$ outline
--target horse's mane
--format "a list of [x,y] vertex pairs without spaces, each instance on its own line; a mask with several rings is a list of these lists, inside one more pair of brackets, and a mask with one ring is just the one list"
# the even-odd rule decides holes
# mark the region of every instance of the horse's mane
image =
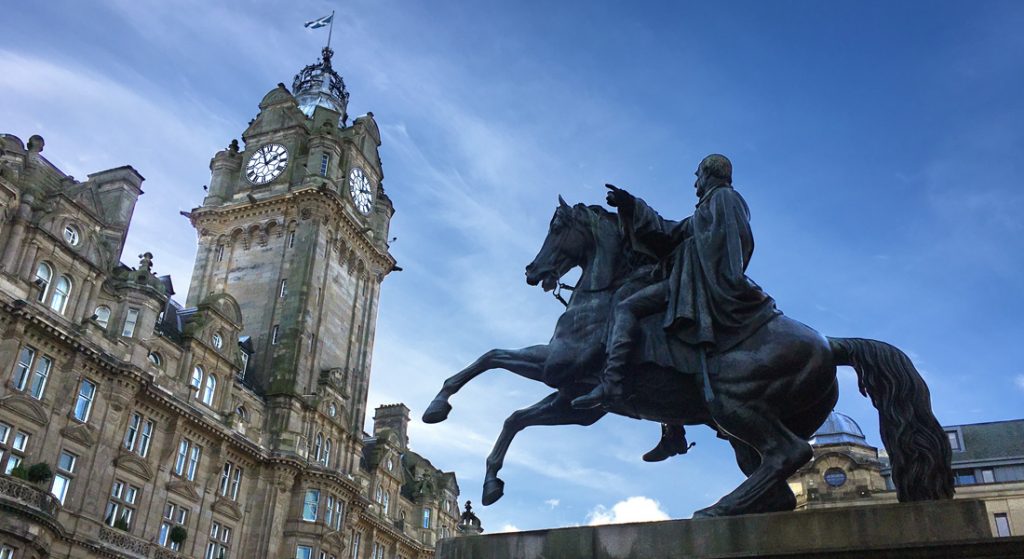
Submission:
[[619,218],[617,213],[611,212],[602,206],[598,205],[584,205],[580,205],[587,210],[593,215],[599,219],[606,222],[614,227],[620,242],[620,249],[622,256],[620,260],[620,271],[615,275],[620,276],[624,274],[628,274],[638,268],[651,264],[656,263],[656,259],[646,254],[633,250],[630,244],[623,234],[622,230],[619,226]]

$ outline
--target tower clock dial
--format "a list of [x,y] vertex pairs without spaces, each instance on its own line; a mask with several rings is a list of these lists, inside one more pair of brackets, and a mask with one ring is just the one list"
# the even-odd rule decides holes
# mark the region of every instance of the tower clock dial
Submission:
[[349,178],[350,192],[353,201],[358,211],[364,215],[369,214],[372,208],[372,192],[369,179],[360,167],[355,167],[351,170]]
[[288,150],[280,144],[268,144],[258,148],[254,154],[250,157],[246,166],[246,177],[253,185],[261,185],[266,184],[275,179],[288,167]]

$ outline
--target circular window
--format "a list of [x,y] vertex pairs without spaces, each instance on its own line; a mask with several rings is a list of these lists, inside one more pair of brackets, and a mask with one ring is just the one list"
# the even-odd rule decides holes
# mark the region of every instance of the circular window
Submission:
[[847,481],[847,475],[841,468],[829,468],[824,474],[824,479],[827,484],[832,487],[840,487]]
[[333,402],[328,405],[328,412],[329,416],[334,417],[336,416],[337,410],[336,406]]
[[63,233],[63,237],[66,243],[72,246],[77,246],[80,241],[80,235],[78,230],[75,226],[71,225],[67,225],[64,229]]
[[212,338],[212,342],[215,348],[220,349],[223,345],[223,339],[221,334],[218,332],[213,334]]
[[162,364],[162,359],[159,353],[155,352],[150,352],[148,355],[148,361],[155,366],[160,367]]

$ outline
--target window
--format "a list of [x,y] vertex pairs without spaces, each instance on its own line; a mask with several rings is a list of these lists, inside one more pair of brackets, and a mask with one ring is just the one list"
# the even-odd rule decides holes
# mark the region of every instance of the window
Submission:
[[133,413],[130,418],[124,441],[124,447],[131,452],[134,452],[143,458],[147,456],[154,428],[154,422],[144,418],[140,413]]
[[13,548],[6,545],[0,545],[0,559],[13,559],[16,550]]
[[385,546],[374,541],[369,559],[384,559]]
[[271,344],[275,346],[278,342],[279,336],[279,325],[274,324],[272,329],[271,340]]
[[340,498],[336,498],[334,505],[334,530],[339,531],[343,528],[342,527],[345,509],[345,502]]
[[162,356],[157,352],[150,352],[147,357],[148,361],[153,365],[157,367],[162,367]]
[[210,539],[205,552],[204,559],[228,559],[229,555],[229,547],[232,528],[221,524],[216,521],[211,522]]
[[223,347],[223,336],[219,331],[213,334],[211,339],[212,343],[215,348],[220,349]]
[[201,388],[205,373],[201,366],[196,366],[194,367],[190,381],[190,387],[196,391],[196,395],[198,396],[200,388]]
[[16,363],[13,378],[13,382],[15,389],[28,392],[33,398],[41,400],[43,395],[52,365],[52,359],[44,355],[36,358],[36,350],[29,346],[24,346],[19,354],[18,362]]
[[244,351],[240,351],[242,365],[241,369],[239,373],[239,378],[244,379],[246,373],[250,355]]
[[39,289],[39,293],[37,295],[37,301],[44,302],[48,293],[48,289],[52,278],[52,268],[45,262],[40,262],[37,268],[34,282]]
[[[0,423],[0,471],[9,475],[14,468],[21,464],[27,443],[29,435],[20,431],[11,437],[13,431],[13,427],[4,423]],[[10,445],[7,444],[10,437],[11,439]]]
[[423,528],[428,529],[430,528],[430,521],[431,511],[428,507],[423,509],[422,526]]
[[80,235],[77,229],[72,225],[67,225],[64,229],[63,233],[63,237],[65,241],[68,245],[73,246],[78,246],[80,239]]
[[956,431],[946,431],[952,451],[962,451],[963,449],[960,440],[959,433]]
[[324,153],[321,158],[320,173],[321,176],[325,177],[327,176],[330,162],[330,154]]
[[359,559],[359,551],[361,540],[361,533],[357,532],[353,535],[352,546],[352,550],[351,559]]
[[390,495],[388,492],[384,492],[382,505],[383,511],[385,515],[389,513],[389,507]]
[[315,522],[317,519],[320,495],[320,491],[315,489],[306,490],[304,501],[302,515],[302,521]]
[[328,495],[326,500],[325,513],[325,524],[330,528],[333,524],[335,497],[332,495]]
[[63,314],[66,309],[72,288],[71,280],[66,276],[61,275],[58,279],[55,284],[54,294],[50,302],[50,308],[59,313]]
[[179,444],[178,450],[174,467],[174,473],[191,481],[195,480],[195,475],[201,455],[201,447],[188,439],[184,437]]
[[223,261],[224,251],[225,250],[224,245],[217,245],[215,251],[215,257],[217,262],[219,262]]
[[115,479],[104,515],[104,521],[107,525],[125,530],[130,532],[135,511],[135,505],[140,491],[138,487],[132,486],[121,480]]
[[162,546],[169,548],[175,551],[180,550],[181,545],[170,540],[170,535],[171,529],[175,526],[180,526],[186,524],[188,513],[188,509],[174,503],[168,502],[165,506],[162,521],[158,535],[158,543]]
[[57,468],[57,472],[54,476],[51,488],[51,492],[59,501],[63,506],[72,479],[72,475],[77,461],[77,456],[66,451],[62,451],[58,459]]
[[994,475],[994,469],[981,469],[981,483],[993,483],[996,481]]
[[970,485],[976,483],[976,479],[974,471],[971,469],[958,469],[954,471],[955,485]]
[[294,246],[295,238],[296,234],[294,231],[290,231],[288,237],[288,245],[287,243],[288,248],[293,248]]
[[230,498],[232,500],[237,500],[240,483],[243,471],[230,461],[224,464],[220,481],[219,490],[220,495]]
[[1005,513],[996,513],[994,517],[996,528],[996,533],[997,537],[1011,537],[1011,533],[1008,515]]
[[297,545],[295,557],[297,559],[312,559],[312,554],[313,550],[312,547],[303,545]]
[[19,354],[19,359],[15,366],[13,378],[14,388],[20,391],[25,390],[31,369],[36,353],[32,347],[28,346],[24,346]]
[[207,376],[201,400],[205,405],[209,406],[213,405],[217,382],[216,376],[212,374]]
[[136,308],[129,308],[124,323],[122,333],[122,337],[133,337],[136,326],[139,318],[140,310]]
[[329,438],[327,438],[324,445],[324,450],[320,462],[324,467],[329,467],[330,463],[330,459],[332,448],[332,440]]
[[111,313],[111,309],[105,305],[97,306],[94,312],[95,320],[100,327],[106,329],[108,325]]
[[280,282],[279,293],[279,297],[281,298],[285,298],[287,294],[287,280],[283,278]]
[[89,380],[83,379],[80,384],[73,411],[73,418],[83,423],[88,421],[96,391],[96,384]]
[[313,453],[315,461],[320,462],[323,451],[323,437],[322,433],[317,433],[314,439],[314,444]]

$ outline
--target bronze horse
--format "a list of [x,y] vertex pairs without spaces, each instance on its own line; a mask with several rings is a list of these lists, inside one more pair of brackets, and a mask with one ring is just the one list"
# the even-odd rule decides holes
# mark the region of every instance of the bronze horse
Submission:
[[[807,440],[821,426],[839,398],[835,367],[846,364],[856,369],[860,389],[879,411],[882,440],[892,462],[892,476],[900,502],[952,498],[951,445],[931,410],[929,391],[908,357],[897,348],[879,341],[853,338],[828,338],[783,314],[770,321],[737,346],[709,360],[709,387],[695,371],[676,370],[649,360],[634,359],[624,388],[630,397],[605,409],[573,409],[570,400],[594,388],[604,367],[611,306],[649,282],[651,264],[644,265],[626,246],[615,215],[598,206],[568,205],[560,198],[541,251],[527,269],[527,282],[553,291],[567,272],[578,265],[583,272],[549,343],[516,350],[493,349],[447,380],[422,417],[427,424],[445,420],[451,410],[448,399],[477,375],[498,367],[557,389],[538,403],[509,415],[488,459],[482,503],[491,504],[503,495],[503,483],[497,475],[513,437],[522,429],[536,425],[591,425],[608,412],[675,425],[708,425],[733,444],[739,466],[748,478],[716,503],[693,514],[698,517],[792,510],[797,503],[785,480],[813,456]],[[656,343],[670,343],[660,328],[647,326],[643,332]]]

